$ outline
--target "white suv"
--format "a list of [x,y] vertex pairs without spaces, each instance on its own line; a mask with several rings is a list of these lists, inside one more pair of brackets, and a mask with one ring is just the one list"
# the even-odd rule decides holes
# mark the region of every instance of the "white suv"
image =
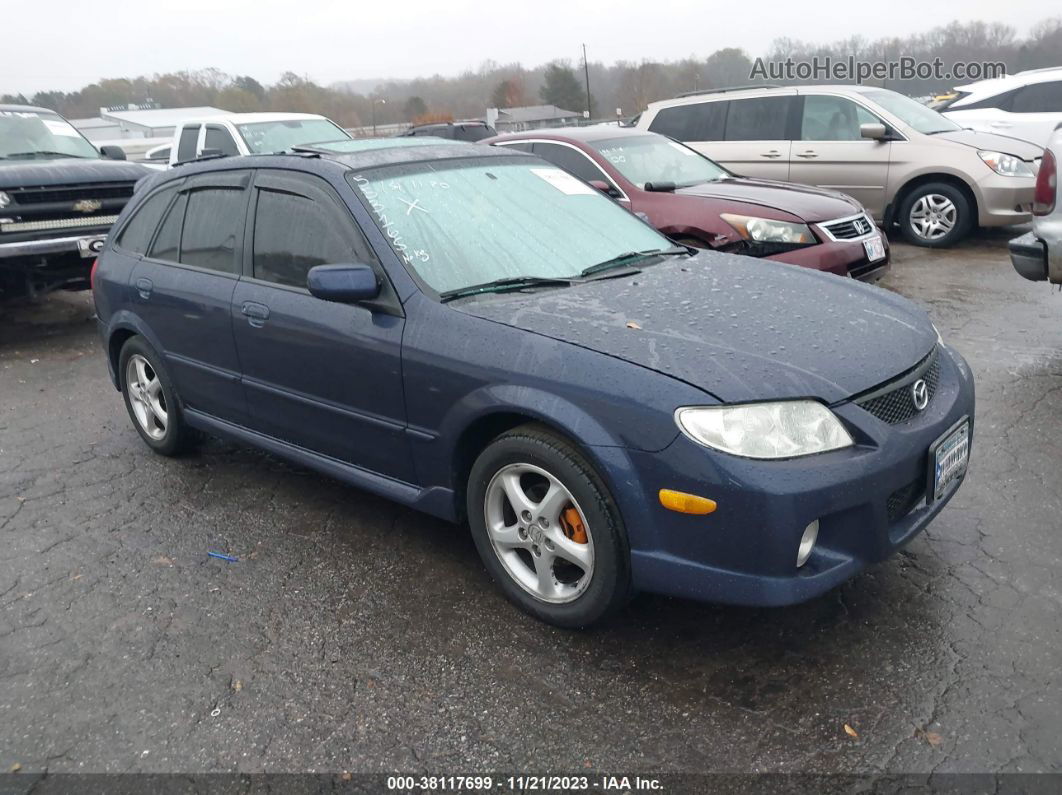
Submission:
[[244,113],[213,116],[201,119],[186,120],[177,126],[170,148],[169,165],[190,161],[206,155],[232,155],[267,154],[286,150],[296,146],[351,139],[350,135],[332,121],[320,115],[296,113]]
[[1062,121],[1062,66],[1044,69],[1027,71],[996,79],[985,80],[957,87],[946,94],[935,97],[930,106],[962,126],[971,129],[1002,134],[1029,141],[1045,147],[1052,133]]

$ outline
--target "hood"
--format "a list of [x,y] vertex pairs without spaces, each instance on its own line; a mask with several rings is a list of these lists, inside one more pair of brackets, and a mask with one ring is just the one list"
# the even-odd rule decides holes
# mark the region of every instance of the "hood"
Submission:
[[637,275],[600,280],[554,290],[479,296],[450,304],[453,309],[607,354],[685,381],[728,403],[814,396],[832,404],[870,389],[913,367],[933,349],[937,336],[925,313],[906,299],[859,282],[790,265],[707,250],[690,259],[672,259],[647,267]]
[[996,151],[1017,156],[1029,162],[1043,156],[1043,148],[1027,141],[1007,136],[996,134],[964,129],[962,130],[938,133],[929,137],[943,139],[959,143],[981,150]]
[[809,186],[773,181],[742,178],[729,178],[677,190],[677,194],[740,202],[767,207],[794,215],[808,222],[826,221],[853,215],[862,209],[856,201],[838,192],[820,189]]
[[51,160],[36,160],[0,161],[0,189],[27,187],[41,187],[87,183],[120,182],[135,182],[153,171],[139,164],[109,159],[92,160],[69,158],[58,158]]

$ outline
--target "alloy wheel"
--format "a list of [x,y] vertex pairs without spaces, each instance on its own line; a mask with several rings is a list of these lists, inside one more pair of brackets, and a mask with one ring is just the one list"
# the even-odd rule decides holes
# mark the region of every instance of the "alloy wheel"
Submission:
[[484,499],[484,515],[488,538],[504,569],[520,587],[542,601],[553,603],[571,602],[582,594],[593,578],[594,550],[592,532],[583,512],[569,490],[554,476],[540,467],[525,463],[515,463],[501,468],[488,483]]
[[145,433],[153,440],[160,440],[165,436],[169,420],[166,399],[158,375],[148,360],[140,354],[134,354],[129,359],[126,366],[126,387],[130,404],[137,421]]
[[935,193],[929,193],[916,200],[910,209],[910,225],[915,234],[923,239],[931,241],[939,240],[952,232],[958,222],[958,211],[952,200],[943,195]]

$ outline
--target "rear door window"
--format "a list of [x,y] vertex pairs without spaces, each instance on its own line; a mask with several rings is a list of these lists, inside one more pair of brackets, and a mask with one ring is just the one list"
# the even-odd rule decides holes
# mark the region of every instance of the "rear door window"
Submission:
[[117,245],[129,252],[142,255],[147,253],[147,249],[163,215],[173,197],[175,187],[162,189],[148,198],[137,208],[129,221],[122,230],[117,241]]
[[750,141],[787,140],[787,123],[791,97],[782,95],[781,97],[760,97],[731,100],[726,122],[725,141]]
[[196,159],[197,154],[197,146],[199,131],[199,125],[192,125],[183,127],[179,139],[177,159],[179,163]]
[[326,264],[374,264],[375,259],[348,212],[326,186],[314,179],[292,175],[267,175],[256,180],[258,185],[255,215],[252,267],[255,278],[283,285],[306,288],[308,271],[314,266]]
[[179,262],[222,272],[238,273],[240,269],[237,259],[237,240],[242,237],[245,212],[246,191],[232,187],[218,187],[195,190],[189,194],[181,239]]
[[664,108],[658,112],[649,126],[649,130],[682,141],[714,141],[723,140],[729,102],[725,101],[715,101]]
[[1011,110],[1016,113],[1057,113],[1062,112],[1062,81],[1054,81],[1025,86],[1015,93]]
[[609,182],[608,178],[598,166],[585,154],[571,147],[553,143],[535,142],[532,149],[533,153],[551,162],[571,174],[587,182],[596,180]]
[[239,154],[238,149],[230,133],[224,127],[214,126],[207,126],[205,136],[204,149],[212,149],[220,151],[222,155],[231,156],[235,156]]

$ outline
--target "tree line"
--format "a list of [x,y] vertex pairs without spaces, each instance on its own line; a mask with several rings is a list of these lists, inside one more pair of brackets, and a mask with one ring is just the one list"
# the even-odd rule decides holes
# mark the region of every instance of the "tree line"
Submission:
[[[233,76],[216,69],[101,80],[74,92],[51,91],[1,96],[0,102],[49,107],[70,118],[96,117],[100,108],[154,102],[162,107],[213,106],[233,112],[280,111],[321,113],[348,127],[368,126],[374,118],[378,124],[482,117],[486,108],[549,104],[579,113],[588,108],[582,62],[561,59],[534,68],[488,61],[459,75],[383,81],[366,88],[364,81],[321,86],[307,77],[288,71],[273,85],[264,85],[251,76]],[[959,61],[998,61],[1006,64],[1008,72],[1062,65],[1062,18],[1049,18],[1037,24],[1022,38],[1012,27],[984,22],[958,22],[910,36],[870,40],[858,36],[825,45],[778,38],[761,57],[766,61],[803,60],[825,57],[892,61],[904,56],[927,62],[939,57],[946,65]],[[590,112],[595,119],[638,114],[650,102],[687,92],[754,83],[749,77],[755,60],[742,49],[722,48],[705,57],[690,57],[672,61],[620,61],[610,65],[589,62]],[[919,96],[951,87],[928,80],[892,80],[885,87]]]

